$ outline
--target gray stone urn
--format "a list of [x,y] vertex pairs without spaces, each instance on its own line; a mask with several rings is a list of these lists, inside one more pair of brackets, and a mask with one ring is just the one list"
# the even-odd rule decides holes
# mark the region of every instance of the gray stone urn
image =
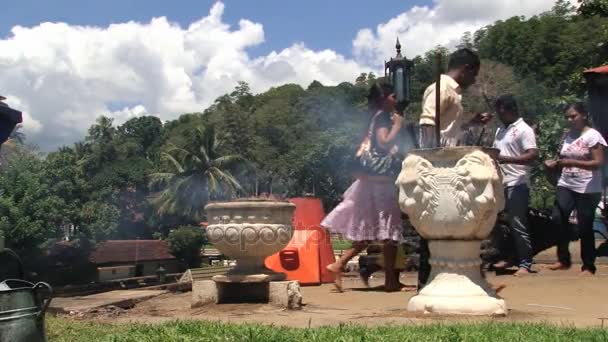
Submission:
[[446,147],[448,148],[426,149],[410,151],[403,163],[402,170],[397,180],[400,207],[409,217],[412,224],[421,236],[429,241],[431,272],[428,284],[415,296],[411,298],[408,304],[408,311],[447,314],[492,315],[505,315],[507,311],[505,301],[498,297],[482,275],[480,267],[481,263],[480,252],[481,241],[489,236],[497,219],[497,215],[504,207],[504,196],[502,182],[495,160],[499,150],[479,147]]
[[237,261],[236,265],[226,275],[227,279],[219,279],[223,277],[213,277],[217,281],[228,281],[253,282],[285,280],[285,274],[272,271],[264,266],[265,258],[283,249],[289,242],[293,235],[293,228],[292,223],[295,205],[286,201],[264,200],[238,200],[229,202],[219,202],[208,204],[205,208],[209,223],[207,230],[208,239],[221,253]]

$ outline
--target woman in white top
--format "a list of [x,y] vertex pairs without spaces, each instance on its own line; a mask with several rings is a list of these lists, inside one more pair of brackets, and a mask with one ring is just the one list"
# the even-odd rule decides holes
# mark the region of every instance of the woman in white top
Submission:
[[601,198],[602,187],[601,172],[600,168],[603,162],[603,152],[606,142],[600,133],[589,126],[588,114],[583,103],[577,103],[570,106],[565,115],[571,129],[565,137],[558,159],[544,162],[549,167],[561,167],[561,175],[557,185],[556,202],[552,215],[553,221],[559,228],[557,252],[559,261],[548,268],[552,270],[563,270],[571,267],[571,257],[568,249],[570,240],[568,228],[570,214],[576,208],[581,243],[582,275],[594,275],[596,270],[595,263],[596,252],[593,225],[595,210]]

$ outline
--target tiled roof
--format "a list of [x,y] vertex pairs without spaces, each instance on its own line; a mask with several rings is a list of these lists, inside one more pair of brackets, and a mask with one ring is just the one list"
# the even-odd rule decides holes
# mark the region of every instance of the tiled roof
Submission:
[[175,257],[169,252],[169,248],[167,242],[163,240],[111,240],[100,243],[90,255],[89,260],[94,263],[98,264],[115,263],[121,263],[141,261],[149,261],[175,259]]

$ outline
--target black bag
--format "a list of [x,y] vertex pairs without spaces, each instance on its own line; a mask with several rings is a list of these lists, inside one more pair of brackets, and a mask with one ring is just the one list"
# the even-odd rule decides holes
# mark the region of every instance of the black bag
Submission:
[[398,149],[395,145],[390,151],[382,151],[373,144],[374,126],[377,116],[383,112],[380,112],[372,117],[368,133],[361,144],[357,152],[356,157],[358,160],[358,171],[362,173],[370,175],[389,176],[397,176],[400,170],[402,159],[398,153]]

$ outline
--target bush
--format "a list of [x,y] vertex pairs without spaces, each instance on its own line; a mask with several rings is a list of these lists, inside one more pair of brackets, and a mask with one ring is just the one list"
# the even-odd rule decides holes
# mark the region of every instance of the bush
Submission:
[[181,226],[169,234],[167,240],[170,251],[175,257],[185,262],[188,266],[192,268],[200,266],[200,249],[207,241],[206,234],[202,228],[194,226]]

